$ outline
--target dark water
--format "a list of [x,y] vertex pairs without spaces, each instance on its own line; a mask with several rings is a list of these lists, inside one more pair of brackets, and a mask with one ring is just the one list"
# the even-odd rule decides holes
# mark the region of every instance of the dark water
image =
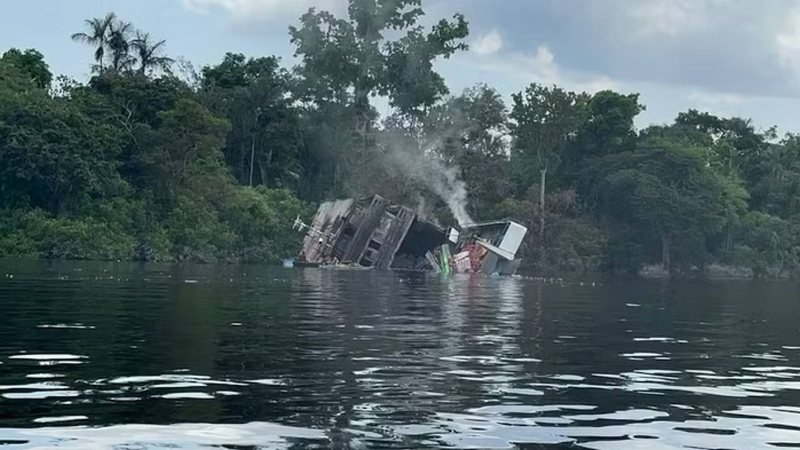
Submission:
[[435,448],[744,449],[800,447],[800,290],[796,285],[741,282],[701,283],[606,282],[601,284],[545,283],[524,279],[438,278],[385,273],[279,269],[264,267],[187,267],[11,262],[0,262],[0,442],[9,448],[104,449],[176,449]]

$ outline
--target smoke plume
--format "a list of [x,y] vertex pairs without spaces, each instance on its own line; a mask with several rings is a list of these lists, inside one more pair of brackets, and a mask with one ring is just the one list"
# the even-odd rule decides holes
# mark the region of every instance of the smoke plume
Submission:
[[393,139],[385,139],[383,143],[383,161],[390,172],[397,172],[427,188],[437,195],[446,203],[459,226],[463,228],[467,225],[474,223],[467,211],[467,187],[465,182],[459,178],[459,170],[455,167],[447,167],[438,159],[432,155],[436,147],[441,145],[441,139],[436,139],[419,146],[410,146],[407,140]]

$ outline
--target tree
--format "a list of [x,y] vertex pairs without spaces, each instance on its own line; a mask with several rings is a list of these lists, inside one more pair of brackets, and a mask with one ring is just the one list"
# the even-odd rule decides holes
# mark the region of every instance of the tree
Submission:
[[[462,41],[468,34],[468,26],[462,15],[456,15],[452,21],[441,20],[426,32],[418,22],[424,11],[420,8],[421,0],[348,0],[348,18],[341,19],[326,11],[318,11],[312,8],[300,18],[300,26],[290,28],[291,41],[296,47],[295,55],[302,60],[295,70],[298,76],[297,90],[298,98],[320,110],[339,109],[352,124],[340,133],[349,130],[352,150],[337,156],[332,172],[336,186],[342,161],[349,167],[361,163],[372,143],[371,126],[378,116],[370,104],[370,98],[379,95],[387,96],[391,105],[405,115],[416,117],[448,92],[443,80],[433,69],[433,62],[439,58],[449,58],[453,53],[468,48]],[[396,40],[387,39],[387,34],[401,35]],[[324,139],[337,142],[342,136]]]
[[428,114],[422,120],[417,134],[422,141],[435,144],[429,146],[437,158],[441,159],[446,167],[457,167],[460,171],[461,179],[468,180],[467,189],[472,213],[479,215],[492,215],[494,209],[511,191],[510,181],[507,176],[508,168],[508,146],[509,130],[507,122],[508,112],[501,95],[495,90],[486,85],[478,85],[471,88],[465,89],[463,93],[431,108]]
[[723,231],[732,211],[743,212],[746,208],[746,191],[739,185],[731,183],[706,165],[707,149],[689,146],[666,135],[650,132],[656,136],[644,139],[635,151],[618,153],[601,158],[586,173],[598,190],[599,206],[602,215],[636,230],[638,234],[619,234],[620,238],[628,241],[637,239],[646,253],[655,248],[653,239],[658,239],[662,265],[667,272],[673,269],[675,251],[682,266],[703,265],[707,254],[707,240]]
[[751,162],[756,159],[765,146],[765,136],[756,132],[750,120],[735,117],[731,118],[720,118],[706,112],[702,113],[692,109],[687,112],[679,114],[675,122],[679,126],[685,126],[706,134],[713,140],[715,159],[713,163],[724,169],[730,174],[746,175]]
[[135,51],[138,61],[138,68],[135,70],[142,76],[148,75],[151,71],[168,71],[175,60],[160,54],[166,44],[166,40],[154,41],[149,34],[136,30],[134,39],[130,41],[130,48]]
[[298,114],[290,96],[290,82],[288,73],[280,68],[278,58],[272,57],[246,59],[244,55],[228,53],[220,64],[203,68],[201,84],[206,102],[212,110],[228,118],[232,126],[224,151],[228,163],[241,183],[250,185],[261,184],[275,186],[290,183],[296,185],[299,177],[299,155],[302,145]]
[[735,230],[738,245],[724,252],[721,257],[727,262],[752,268],[755,277],[769,277],[780,278],[788,271],[793,277],[797,277],[800,266],[800,241],[798,241],[798,227],[797,222],[792,222],[764,213],[756,211],[749,211]]
[[521,185],[528,186],[534,184],[529,175],[538,169],[539,175],[539,205],[540,211],[539,236],[540,246],[544,249],[545,223],[545,196],[548,171],[559,163],[567,147],[584,125],[587,114],[588,95],[565,91],[555,86],[549,88],[533,83],[522,92],[512,95],[513,105],[511,114],[514,143],[512,149],[512,164],[516,168]]
[[593,159],[616,153],[634,150],[637,140],[637,135],[634,125],[634,118],[646,108],[638,102],[639,94],[626,95],[611,91],[600,91],[592,96],[587,105],[588,110],[585,123],[576,137],[574,144],[569,146],[565,163],[567,172],[574,176],[585,166],[591,164]]
[[95,120],[84,107],[97,108],[101,105],[83,105],[65,98],[52,98],[42,89],[19,90],[14,82],[7,84],[0,76],[0,200],[5,206],[21,203],[29,203],[57,214],[66,214],[74,204],[83,198],[103,196],[116,191],[120,186],[121,180],[116,170],[117,165],[116,158],[121,150],[124,140],[121,129],[112,122]]
[[216,173],[223,170],[221,148],[223,147],[226,135],[229,130],[229,124],[226,120],[214,116],[200,104],[193,100],[184,98],[178,100],[170,110],[159,112],[159,126],[151,130],[142,130],[142,153],[136,157],[144,175],[148,179],[151,186],[167,201],[175,198],[179,190],[192,175],[196,176],[203,172]]
[[88,32],[79,32],[71,35],[72,40],[90,45],[95,47],[94,58],[97,64],[96,68],[98,72],[103,72],[104,68],[104,63],[109,37],[109,32],[112,25],[116,19],[116,14],[109,12],[104,18],[94,18],[85,20],[85,23],[88,28]]
[[[52,76],[41,54],[34,50],[20,51],[12,49],[0,57],[0,255],[35,255],[50,258],[228,261],[272,261],[293,254],[301,236],[290,231],[293,217],[307,216],[306,204],[288,190],[238,187],[224,163],[221,151],[229,134],[228,121],[205,108],[200,101],[208,98],[173,76],[150,77],[170,61],[160,53],[164,44],[139,31],[132,40],[133,27],[110,16],[91,21],[97,30],[75,35],[76,40],[98,44],[96,74],[85,84],[63,80],[51,90]],[[293,167],[295,155],[290,146],[282,147],[270,141],[291,142],[296,131],[286,72],[275,64],[255,77],[252,85],[243,86],[258,98],[265,110],[257,138],[269,141],[276,153],[261,179],[267,180]],[[239,97],[218,91],[221,106],[235,105]]]
[[133,32],[133,28],[132,23],[115,20],[110,23],[108,30],[107,45],[110,52],[110,64],[109,69],[115,72],[120,72],[131,69],[135,60],[129,53],[131,46],[131,36]]
[[752,198],[751,205],[758,210],[776,216],[798,222],[800,221],[800,135],[790,133],[779,143],[766,145],[747,170],[753,177],[753,184],[751,188]]
[[[418,108],[429,106],[448,91],[442,80],[433,70],[431,62],[441,57],[447,58],[457,51],[468,48],[461,40],[468,35],[468,26],[462,15],[455,15],[453,23],[443,19],[425,33],[418,22],[423,13],[420,0],[349,0],[348,19],[339,19],[325,11],[318,12],[313,8],[301,17],[301,27],[290,27],[291,42],[297,46],[296,55],[303,59],[298,71],[307,82],[322,84],[316,89],[306,84],[302,87],[310,91],[314,97],[324,99],[348,99],[362,120],[366,120],[370,96],[377,94],[387,95],[393,105],[405,113],[414,113]],[[385,33],[405,31],[405,35],[394,41],[386,40]]]
[[117,73],[132,71],[138,60],[137,74],[147,75],[149,71],[160,70],[167,71],[174,60],[160,54],[165,41],[154,41],[149,34],[134,29],[133,24],[121,20],[113,13],[109,13],[103,18],[87,19],[88,32],[79,32],[72,35],[73,40],[91,45],[96,48],[94,56],[96,63],[93,67],[93,71],[101,74],[108,70]]
[[26,75],[38,87],[42,89],[47,89],[50,85],[52,81],[52,73],[50,72],[48,64],[44,60],[43,55],[38,51],[34,49],[28,49],[23,52],[13,47],[1,56],[0,63],[8,68],[12,67],[21,73]]

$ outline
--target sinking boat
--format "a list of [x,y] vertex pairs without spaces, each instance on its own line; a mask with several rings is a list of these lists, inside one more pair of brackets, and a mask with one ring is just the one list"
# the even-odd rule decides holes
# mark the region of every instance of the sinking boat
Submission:
[[510,275],[516,272],[521,262],[516,256],[528,229],[510,219],[467,225],[459,229],[445,229],[419,216],[411,208],[393,203],[376,195],[359,199],[345,199],[322,203],[311,224],[306,224],[298,218],[295,222],[295,230],[306,233],[296,266],[349,267],[361,269],[402,270],[493,274]]

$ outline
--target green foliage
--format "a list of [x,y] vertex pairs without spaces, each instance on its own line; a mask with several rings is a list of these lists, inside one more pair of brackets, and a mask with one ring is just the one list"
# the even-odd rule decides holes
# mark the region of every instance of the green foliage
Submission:
[[501,96],[497,91],[485,85],[479,85],[475,87],[467,89],[459,96],[451,98],[431,110],[416,132],[428,143],[439,143],[436,153],[446,166],[460,169],[461,178],[469,181],[467,188],[472,213],[478,216],[493,216],[494,208],[507,197],[511,190],[510,181],[507,176],[509,170],[506,143],[509,133],[508,112]]
[[244,187],[237,190],[226,213],[226,221],[237,236],[235,259],[239,261],[272,261],[296,255],[302,239],[302,235],[286,232],[291,228],[295,217],[309,217],[311,213],[309,206],[285,189],[268,189],[262,186],[255,188]]
[[659,248],[655,243],[660,241],[662,263],[669,269],[672,251],[677,252],[683,265],[703,265],[706,258],[706,240],[721,232],[736,213],[745,209],[746,192],[734,183],[730,182],[707,166],[703,148],[688,147],[664,137],[653,137],[642,141],[637,151],[614,154],[601,159],[593,170],[599,204],[598,209],[601,214],[616,221],[625,223],[644,231],[647,240],[641,243],[644,249]]
[[[761,277],[800,277],[800,137],[791,133],[779,140],[774,129],[756,130],[749,119],[720,117],[693,110],[678,115],[675,123],[636,131],[633,121],[644,108],[637,94],[602,91],[592,95],[534,84],[511,96],[510,112],[497,90],[483,84],[451,97],[445,79],[433,69],[436,62],[466,48],[467,22],[461,15],[423,27],[422,0],[349,0],[346,18],[311,8],[289,32],[300,63],[290,71],[275,56],[249,58],[233,52],[184,81],[172,73],[173,60],[163,53],[165,44],[111,14],[86,21],[86,30],[71,37],[92,47],[95,75],[85,84],[54,77],[38,51],[9,49],[0,59],[0,255],[60,258],[161,261],[236,262],[274,261],[294,255],[302,237],[290,229],[295,217],[311,218],[310,203],[335,197],[380,194],[415,208],[428,217],[452,223],[447,203],[434,194],[448,183],[451,196],[466,194],[470,214],[477,219],[514,218],[531,229],[520,250],[526,271],[633,271],[658,263],[674,272],[694,272],[712,263],[748,268]],[[388,100],[391,112],[382,119],[372,103],[380,95]]]
[[[606,235],[592,223],[591,219],[582,212],[574,191],[560,191],[547,195],[545,215],[548,226],[545,231],[544,245],[540,246],[534,239],[527,239],[520,248],[519,256],[523,258],[523,269],[542,272],[577,272],[581,273],[599,271],[604,263],[608,244]],[[541,210],[537,200],[507,198],[497,208],[498,217],[512,218],[532,230],[540,221]]]
[[121,182],[116,170],[117,164],[116,158],[120,153],[123,142],[122,130],[113,123],[97,122],[68,99],[52,98],[43,90],[15,91],[12,85],[0,86],[0,176],[0,206],[7,206],[27,202],[34,206],[63,212],[82,195],[99,196],[113,194]]
[[130,49],[134,50],[138,61],[137,73],[141,76],[146,76],[160,70],[165,72],[169,72],[171,65],[175,62],[172,58],[161,55],[161,52],[166,43],[164,40],[156,41],[147,33],[137,30],[134,38],[129,43]]
[[94,220],[104,223],[112,224],[121,235],[129,235],[136,241],[131,259],[143,261],[168,261],[174,259],[171,250],[171,244],[165,228],[156,213],[157,209],[152,201],[145,197],[133,197],[131,191],[125,196],[121,196],[90,203],[82,207],[80,213],[80,217],[90,217]]
[[237,262],[275,261],[295,255],[302,237],[290,231],[296,216],[306,217],[309,213],[307,206],[288,191],[280,189],[274,190],[263,188],[236,187],[225,195],[225,205],[218,205],[206,198],[180,194],[166,222],[170,240],[173,244],[172,253],[180,260],[200,262],[212,262],[216,261]]
[[141,76],[148,76],[158,71],[169,73],[174,60],[161,54],[166,41],[156,41],[147,33],[135,29],[132,23],[120,20],[113,12],[101,18],[85,19],[86,31],[75,33],[71,35],[72,40],[92,46],[95,50],[94,59],[96,63],[92,67],[93,72],[100,74],[115,73],[137,74]]
[[[92,20],[91,24],[101,26],[101,37],[91,41],[98,45],[99,64],[106,65],[86,86],[63,80],[51,95],[44,87],[50,83],[49,72],[39,53],[10,51],[0,61],[0,235],[0,254],[52,258],[162,261],[166,260],[213,261],[274,261],[295,252],[299,237],[290,227],[295,217],[308,215],[307,205],[288,190],[238,187],[225,162],[223,151],[230,135],[230,120],[210,111],[203,104],[207,98],[172,76],[154,78],[148,64],[157,64],[162,43],[152,42],[148,36],[139,33],[137,40],[127,41],[128,26],[111,15],[105,20]],[[268,85],[260,75],[251,88],[261,98],[272,98],[287,107],[285,72],[280,89],[261,95]],[[129,50],[136,49],[143,68],[128,72]],[[266,103],[265,110],[274,116],[273,104]],[[280,129],[261,135],[278,137]],[[285,162],[276,152],[276,166]]]
[[300,160],[303,144],[299,121],[299,113],[290,98],[290,80],[287,71],[280,68],[278,59],[273,57],[252,59],[246,59],[243,55],[228,53],[220,65],[204,67],[202,82],[204,93],[203,97],[212,111],[228,118],[231,123],[231,129],[224,150],[225,159],[240,183],[251,185],[260,184],[274,186],[295,186],[299,184]]
[[[308,98],[324,102],[339,101],[352,101],[357,115],[364,116],[369,108],[369,97],[379,93],[388,96],[392,105],[404,114],[420,113],[420,108],[428,107],[448,92],[443,80],[433,69],[433,62],[439,57],[448,58],[455,52],[467,48],[462,41],[468,34],[468,26],[462,15],[456,15],[452,22],[442,19],[427,32],[417,23],[423,14],[420,0],[349,0],[348,19],[341,19],[328,12],[311,9],[301,17],[299,27],[290,27],[291,42],[297,46],[296,55],[303,59],[298,71],[301,78],[300,88]],[[386,40],[389,33],[401,33],[397,40]]]
[[463,41],[469,32],[464,16],[456,14],[451,21],[442,20],[426,30],[419,22],[423,14],[420,0],[348,0],[348,18],[340,18],[329,12],[312,8],[300,18],[300,25],[290,27],[291,42],[296,46],[295,54],[301,61],[294,71],[293,96],[304,105],[303,122],[307,129],[306,149],[301,158],[304,164],[322,169],[313,174],[303,173],[331,195],[353,194],[360,189],[359,177],[361,165],[373,155],[379,139],[375,128],[378,117],[370,99],[379,95],[386,97],[398,115],[410,120],[418,120],[449,92],[443,79],[433,68],[435,62],[467,47]]
[[764,147],[758,158],[752,165],[749,171],[753,180],[751,190],[752,200],[751,204],[759,210],[797,223],[800,219],[800,136],[793,134],[788,134],[780,144],[771,144]]
[[768,277],[779,278],[786,275],[796,278],[800,275],[800,242],[797,237],[799,230],[797,225],[774,216],[759,212],[749,212],[736,227],[733,232],[737,244],[721,252],[721,260],[726,263],[748,267],[759,277]]
[[588,103],[588,114],[585,125],[579,131],[576,137],[575,144],[569,148],[566,162],[571,176],[576,176],[577,172],[586,166],[591,164],[594,158],[627,151],[631,151],[636,147],[637,135],[634,125],[634,118],[646,108],[638,102],[639,94],[633,94],[626,95],[610,91],[602,91],[593,95]]
[[37,88],[46,89],[50,86],[53,77],[48,65],[44,60],[44,56],[38,51],[34,49],[28,49],[23,52],[13,47],[0,57],[0,66],[5,66],[14,68],[19,74],[32,82]]
[[134,156],[134,162],[147,185],[155,189],[167,200],[175,197],[180,186],[187,182],[190,175],[195,168],[201,165],[207,167],[212,171],[219,167],[222,159],[221,149],[229,129],[229,123],[225,120],[214,116],[200,104],[191,99],[179,99],[171,109],[157,113],[159,126],[142,132],[139,139],[142,152]]
[[213,262],[218,260],[219,256],[229,253],[232,249],[235,236],[223,223],[219,212],[209,203],[189,195],[180,195],[176,200],[174,208],[170,211],[166,219],[166,225],[170,240],[173,244],[172,252],[178,260],[201,262]]
[[109,260],[133,259],[136,242],[134,238],[118,229],[114,223],[103,222],[92,218],[84,218],[78,219],[51,217],[41,210],[5,210],[0,226],[0,233],[4,236],[0,240],[0,255],[18,255],[51,258]]
[[565,91],[555,86],[549,87],[533,84],[521,92],[512,96],[513,104],[511,115],[514,140],[512,148],[512,163],[515,170],[514,174],[518,185],[526,190],[531,185],[539,182],[539,173],[557,167],[565,151],[586,123],[590,98],[587,94],[581,94]]

